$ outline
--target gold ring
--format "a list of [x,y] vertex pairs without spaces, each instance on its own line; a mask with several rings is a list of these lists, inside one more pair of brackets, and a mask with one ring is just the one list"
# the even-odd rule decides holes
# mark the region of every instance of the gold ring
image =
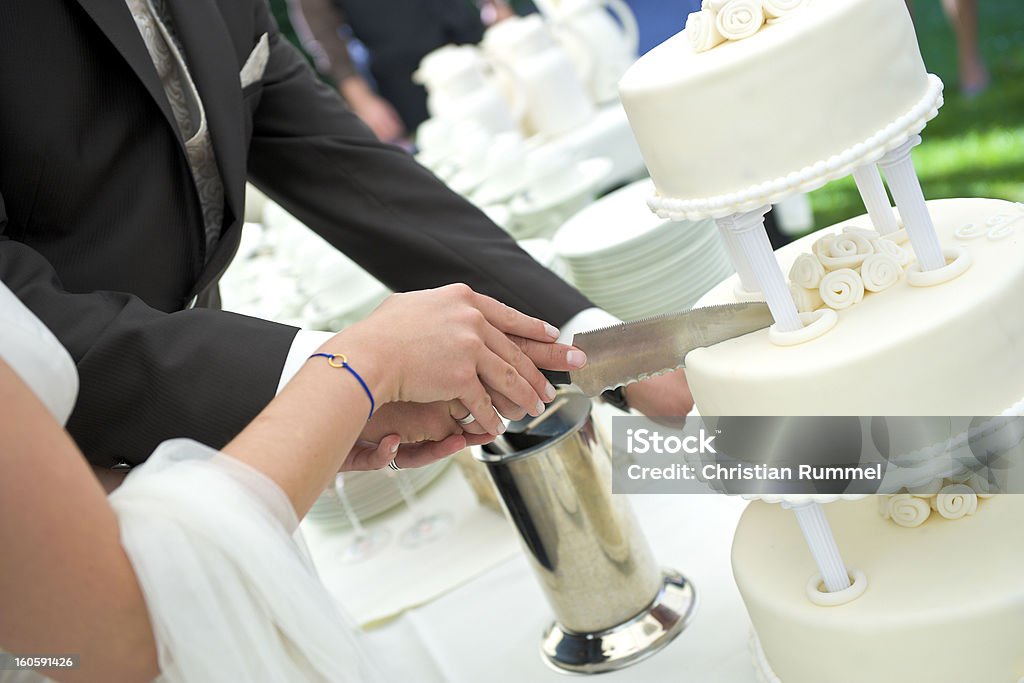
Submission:
[[343,354],[332,354],[332,358],[328,359],[328,363],[331,367],[336,368],[342,368],[347,362],[347,357]]

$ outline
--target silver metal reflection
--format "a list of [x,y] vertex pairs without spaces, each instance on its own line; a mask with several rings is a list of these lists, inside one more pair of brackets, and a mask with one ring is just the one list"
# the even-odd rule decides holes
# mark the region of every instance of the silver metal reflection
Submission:
[[697,600],[692,586],[677,572],[659,568],[625,496],[612,495],[611,459],[595,437],[590,399],[572,389],[564,389],[546,413],[511,425],[501,441],[476,455],[486,464],[511,524],[516,528],[530,564],[555,615],[555,622],[546,632],[540,647],[546,661],[559,670],[581,673],[597,673],[621,668],[653,654],[677,636],[691,620]]

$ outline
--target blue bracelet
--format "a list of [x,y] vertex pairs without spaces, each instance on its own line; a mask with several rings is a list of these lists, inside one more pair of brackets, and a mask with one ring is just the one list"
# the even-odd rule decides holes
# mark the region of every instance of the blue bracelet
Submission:
[[359,383],[365,392],[370,402],[370,412],[367,421],[371,419],[375,410],[375,401],[371,391],[367,384],[363,379],[347,362],[347,357],[343,354],[315,353],[308,358],[323,357],[328,358],[328,364],[334,368],[343,368],[349,372]]

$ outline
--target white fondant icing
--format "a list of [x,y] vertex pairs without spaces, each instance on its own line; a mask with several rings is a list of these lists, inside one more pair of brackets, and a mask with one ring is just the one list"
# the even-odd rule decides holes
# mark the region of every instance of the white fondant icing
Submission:
[[806,343],[822,336],[836,325],[838,318],[835,311],[826,308],[807,313],[799,313],[803,327],[793,331],[783,331],[773,324],[769,329],[768,334],[770,342],[777,346],[794,346]]
[[865,228],[854,225],[847,225],[842,228],[842,233],[854,233],[862,235],[870,241],[874,241],[880,239],[881,235],[877,230]]
[[[776,346],[764,331],[691,352],[687,357],[687,376],[700,413],[710,415],[823,415],[998,415],[1024,396],[1024,318],[1018,314],[1024,283],[1024,240],[1013,239],[1002,242],[975,241],[969,246],[975,264],[961,276],[937,287],[910,287],[903,281],[882,293],[865,296],[862,303],[839,312],[839,323],[822,339],[794,348]],[[983,224],[989,216],[1010,212],[1011,204],[996,200],[964,199],[932,201],[928,206],[945,247],[954,242],[953,231],[968,222]],[[775,253],[781,267],[787,272],[799,255],[808,252],[817,235],[803,238]],[[709,292],[697,305],[704,306],[732,302],[735,278],[730,278]]]
[[808,313],[816,310],[824,305],[819,292],[817,288],[810,289],[791,283],[790,290],[797,308],[800,313]]
[[761,0],[728,0],[721,4],[715,13],[716,27],[719,33],[728,40],[742,40],[750,37],[757,33],[765,23],[764,9]]
[[811,254],[801,254],[794,262],[789,272],[789,277],[792,282],[802,288],[809,289],[815,289],[820,285],[821,281],[825,274],[825,268],[815,256]]
[[855,602],[833,609],[820,608],[807,600],[804,578],[814,571],[813,564],[803,551],[803,537],[784,510],[755,503],[748,507],[739,525],[733,549],[733,571],[761,644],[764,656],[754,658],[765,680],[793,683],[905,683],[909,682],[954,683],[1016,680],[1020,673],[1020,634],[1024,632],[1024,585],[1018,580],[1024,557],[1024,546],[1007,541],[1017,535],[1024,510],[1024,496],[1003,496],[990,500],[977,514],[954,523],[930,525],[926,533],[899,528],[876,517],[874,501],[838,502],[828,508],[830,522],[845,556],[871,579],[869,589]]
[[865,259],[860,269],[861,278],[865,289],[871,292],[881,292],[895,285],[901,277],[903,270],[898,260],[889,254],[876,253]]
[[703,0],[701,11],[690,14],[685,25],[685,31],[695,52],[705,52],[728,40],[737,41],[749,38],[759,32],[766,22],[774,23],[786,17],[804,5],[808,0]]
[[857,271],[849,268],[840,268],[826,274],[819,287],[819,292],[824,303],[835,310],[842,310],[861,302],[863,298],[865,289],[861,276]]
[[895,242],[888,239],[876,239],[872,243],[876,253],[886,254],[894,258],[902,268],[907,265],[913,260],[912,253],[905,249]]
[[[750,649],[759,683],[781,683],[780,679],[775,675],[764,653],[763,648],[755,630],[751,627]],[[1023,678],[1020,683],[1024,683]]]
[[829,270],[836,270],[844,268],[854,269],[859,267],[867,257],[874,253],[874,248],[868,234],[860,231],[845,231],[840,234],[824,238],[817,243],[822,245],[815,252],[824,267]]
[[814,604],[823,607],[834,607],[847,604],[862,596],[868,588],[867,576],[860,570],[854,569],[850,571],[851,585],[842,591],[828,592],[823,589],[821,573],[816,574],[809,579],[806,585],[806,591],[809,598]]
[[886,520],[890,519],[889,506],[889,497],[882,495],[877,496],[878,512],[881,517]]
[[986,234],[987,238],[992,241],[999,241],[1015,234],[1016,228],[1013,224],[1023,219],[1024,216],[1019,216],[1000,215],[987,220],[986,225],[990,228]]
[[867,494],[741,494],[743,499],[752,501],[756,500],[771,504],[782,504],[793,507],[810,503],[818,503],[823,505],[842,500],[849,501],[860,500],[869,496]]
[[963,248],[954,246],[943,250],[942,254],[946,261],[946,265],[937,269],[925,271],[921,269],[920,264],[916,263],[911,264],[907,271],[907,282],[914,287],[930,287],[942,284],[960,276],[970,268],[972,261],[970,253]]
[[781,19],[800,8],[810,0],[763,0],[763,5],[765,14],[770,21]]
[[[674,198],[663,194],[648,200],[648,205],[659,217],[672,220],[700,220],[706,218],[716,218],[753,209],[761,205],[776,203],[795,193],[814,191],[833,180],[848,176],[859,166],[876,162],[889,151],[899,146],[922,131],[928,122],[938,114],[938,109],[943,105],[942,82],[935,76],[929,74],[929,87],[925,95],[910,111],[862,142],[824,160],[804,167],[799,171],[729,193],[693,199]],[[648,169],[654,174],[648,161]]]
[[968,481],[967,483],[976,493],[979,499],[986,499],[991,498],[994,494],[990,492],[992,488],[991,484],[986,479],[975,473]]
[[975,514],[978,507],[978,497],[975,491],[969,486],[965,484],[954,484],[943,488],[932,500],[931,507],[946,519],[960,519],[966,516]]
[[720,34],[717,29],[714,14],[709,10],[692,13],[688,16],[685,31],[694,50],[698,52],[709,50],[725,41],[725,37]]
[[[909,242],[910,237],[905,228],[901,227],[899,230],[885,235],[884,239],[891,241],[898,245],[903,245]],[[900,218],[900,226],[902,222]]]
[[931,514],[931,507],[927,501],[911,494],[898,494],[891,497],[888,502],[888,517],[898,525],[907,528],[915,528],[923,524]]
[[988,229],[980,227],[973,223],[969,223],[962,226],[955,231],[954,235],[957,239],[964,240],[970,240],[979,238],[985,235]]
[[734,295],[737,302],[765,302],[765,297],[762,292],[745,290],[739,282],[734,289]]

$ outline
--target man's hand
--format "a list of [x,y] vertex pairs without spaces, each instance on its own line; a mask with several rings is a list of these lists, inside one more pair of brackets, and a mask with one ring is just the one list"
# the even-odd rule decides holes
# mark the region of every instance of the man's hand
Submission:
[[625,386],[624,392],[630,407],[648,416],[668,418],[683,418],[692,410],[694,403],[683,369]]

